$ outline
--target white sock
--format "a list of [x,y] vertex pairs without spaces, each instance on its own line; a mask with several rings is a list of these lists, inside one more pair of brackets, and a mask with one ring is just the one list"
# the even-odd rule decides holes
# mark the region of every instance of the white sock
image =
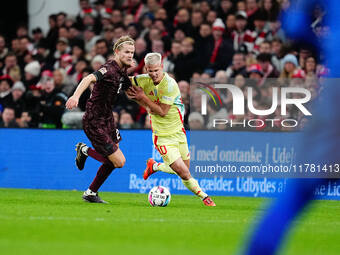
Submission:
[[156,161],[153,165],[153,171],[158,171],[159,169],[158,168],[158,164]]
[[96,196],[97,194],[98,193],[94,192],[89,189],[87,189],[84,193],[85,195],[89,195]]
[[87,152],[89,147],[87,146],[83,146],[82,149],[81,149],[84,154],[88,156],[88,153]]

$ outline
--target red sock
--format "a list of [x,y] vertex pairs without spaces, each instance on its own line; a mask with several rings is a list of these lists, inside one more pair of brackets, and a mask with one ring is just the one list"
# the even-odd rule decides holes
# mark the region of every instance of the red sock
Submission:
[[87,152],[88,156],[89,156],[104,164],[112,164],[112,162],[93,149],[89,147]]
[[98,190],[102,185],[114,169],[114,167],[112,163],[108,164],[102,164],[99,169],[96,175],[96,176],[90,186],[89,189],[94,192],[97,192]]

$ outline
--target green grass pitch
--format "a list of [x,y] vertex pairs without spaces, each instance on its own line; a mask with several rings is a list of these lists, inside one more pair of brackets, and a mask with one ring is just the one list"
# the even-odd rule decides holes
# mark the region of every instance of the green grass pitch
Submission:
[[[15,254],[47,254],[51,255],[78,254],[147,254],[196,255],[235,254],[243,246],[243,242],[250,230],[253,222],[267,200],[259,198],[213,197],[218,207],[214,208],[204,207],[200,200],[193,196],[173,195],[170,205],[164,208],[151,207],[148,203],[146,194],[133,194],[102,192],[101,197],[111,203],[107,205],[86,203],[81,201],[81,191],[59,191],[8,189],[0,189],[0,254],[8,255]],[[282,254],[320,254],[324,255],[333,254],[340,254],[340,203],[336,201],[316,201],[310,210],[295,222],[295,226],[283,248]]]

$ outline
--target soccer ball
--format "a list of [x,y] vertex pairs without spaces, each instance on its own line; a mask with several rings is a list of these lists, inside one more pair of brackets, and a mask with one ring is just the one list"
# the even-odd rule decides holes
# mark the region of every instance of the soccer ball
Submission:
[[170,190],[169,192],[168,188],[161,186],[154,186],[149,192],[148,197],[149,203],[153,206],[157,206],[164,207],[168,205],[170,203],[171,197]]

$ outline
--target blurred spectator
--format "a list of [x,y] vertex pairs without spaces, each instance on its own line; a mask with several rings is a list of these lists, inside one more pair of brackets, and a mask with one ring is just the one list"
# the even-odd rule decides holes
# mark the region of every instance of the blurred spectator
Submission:
[[135,128],[139,128],[138,123],[135,123],[130,113],[126,112],[122,112],[120,115],[119,122],[119,127],[122,129],[128,129]]
[[77,20],[78,26],[82,27],[84,25],[83,23],[83,19],[86,15],[90,15],[94,17],[97,17],[98,15],[97,11],[93,8],[91,6],[89,0],[79,0],[80,9],[81,9],[76,18]]
[[232,65],[227,68],[226,73],[227,77],[231,78],[235,78],[238,74],[245,76],[247,75],[246,64],[246,59],[245,55],[241,52],[238,52],[233,55]]
[[45,128],[61,128],[62,126],[61,121],[61,117],[65,109],[64,105],[67,100],[67,96],[63,93],[57,88],[55,86],[52,73],[49,71],[45,71],[42,75],[42,79],[40,82],[42,89],[42,96],[40,100],[41,116],[40,127]]
[[84,31],[84,35],[85,49],[87,52],[90,52],[95,45],[96,41],[101,37],[96,35],[93,27],[91,26],[87,26]]
[[22,113],[20,117],[17,121],[18,124],[20,128],[33,128],[35,127],[32,122],[32,117],[29,112],[25,111],[23,112]]
[[268,34],[267,39],[268,40],[272,41],[274,39],[279,39],[284,42],[286,41],[286,37],[284,32],[282,28],[281,29],[281,24],[280,20],[274,18],[273,20],[273,18],[269,20],[269,28],[270,30]]
[[99,12],[100,16],[100,18],[101,26],[104,27],[110,25],[111,21],[112,13],[112,9],[110,8],[101,8]]
[[152,14],[147,14],[143,16],[141,22],[142,27],[141,31],[140,36],[141,37],[145,39],[146,39],[147,35],[149,32],[151,28],[153,23],[154,17]]
[[[84,69],[86,69],[88,65],[87,61],[85,59],[81,59],[76,63],[75,67],[75,71],[70,80],[71,81],[66,81],[70,83],[69,85],[73,87],[76,87],[81,80]],[[68,93],[67,95],[69,95]]]
[[104,57],[100,55],[97,55],[92,59],[91,64],[91,68],[94,70],[99,70],[99,69],[101,65],[105,64],[105,62],[106,62]]
[[192,35],[195,40],[197,40],[199,36],[199,32],[201,24],[204,22],[204,18],[202,12],[198,11],[194,11],[191,16],[191,21],[192,31],[193,29]]
[[279,14],[280,10],[280,6],[278,1],[276,0],[261,0],[259,4],[260,4],[260,8],[266,12],[266,16],[271,20],[277,20],[277,18]]
[[40,27],[38,27],[32,30],[32,35],[33,43],[36,47],[38,44],[44,37],[42,30]]
[[174,41],[182,42],[182,41],[187,37],[185,32],[180,28],[176,28],[176,29],[174,33]]
[[247,28],[251,30],[254,30],[255,26],[254,25],[254,16],[258,8],[257,0],[246,0],[246,12],[248,19]]
[[235,25],[236,29],[232,33],[233,46],[235,51],[240,51],[242,50],[246,54],[251,50],[252,46],[252,38],[251,31],[247,29],[247,16],[246,12],[242,11],[240,11],[236,13],[236,18]]
[[98,39],[95,44],[95,51],[96,55],[100,55],[104,57],[105,58],[107,58],[109,53],[108,45],[107,44],[105,40],[106,39]]
[[283,48],[282,50],[283,43],[281,39],[280,39],[277,38],[272,40],[271,55],[272,53],[272,62],[275,67],[278,71],[280,71],[282,70],[282,66],[280,61],[283,57]]
[[75,43],[72,47],[72,53],[71,51],[72,57],[72,62],[74,63],[78,63],[76,62],[84,58],[85,58],[85,53],[84,44],[81,40],[81,42]]
[[175,29],[181,29],[186,35],[190,35],[193,36],[190,21],[190,15],[187,9],[186,9],[183,8],[178,10],[175,20]]
[[59,28],[65,25],[65,21],[66,21],[67,14],[63,12],[59,12],[57,15],[56,19],[57,21],[57,25]]
[[197,71],[203,72],[201,71],[205,70],[209,63],[212,48],[214,44],[214,39],[212,35],[212,30],[211,26],[207,23],[203,23],[200,27],[199,35],[198,40],[195,44],[197,49],[200,51],[198,64],[199,66],[199,70]]
[[115,41],[119,39],[118,38],[122,37],[120,36],[126,35],[126,31],[124,25],[123,24],[115,26],[114,31],[114,35],[113,42],[117,42]]
[[252,64],[248,69],[248,74],[249,78],[255,80],[257,86],[261,86],[262,85],[264,81],[263,78],[264,74],[262,68],[260,64]]
[[148,10],[147,6],[145,6],[141,0],[131,0],[126,2],[128,3],[124,6],[123,7],[126,11],[125,10],[125,14],[132,14],[134,22],[138,22],[139,20]]
[[228,76],[227,76],[225,71],[221,70],[217,72],[216,72],[214,80],[215,83],[222,84],[226,84],[228,81]]
[[164,45],[165,52],[170,50],[170,45],[171,39],[168,32],[167,33],[167,28],[164,21],[161,19],[156,19],[154,22],[153,26],[159,30],[161,35],[161,40],[163,41]]
[[130,23],[127,28],[127,33],[132,39],[136,40],[138,37],[139,36],[138,25],[134,23]]
[[315,77],[316,75],[316,68],[317,66],[316,59],[312,56],[309,57],[308,56],[305,62],[305,66],[304,70],[307,76]]
[[219,4],[217,9],[218,17],[219,17],[223,20],[227,20],[226,19],[228,15],[233,13],[234,12],[233,1],[229,0],[222,0],[218,2],[220,3]]
[[201,114],[197,112],[191,112],[188,119],[189,126],[191,130],[197,130],[204,129],[204,120]]
[[[93,84],[91,84],[89,88],[87,88],[83,94],[81,96],[79,100],[78,107],[72,110],[71,111],[67,110],[63,113],[61,120],[62,123],[64,128],[81,129],[82,127],[82,119],[85,112],[86,105],[87,101],[91,94],[91,90],[93,89]],[[85,67],[82,71],[78,70],[81,72],[79,78],[79,82],[81,81],[82,77],[86,77],[88,75],[93,72],[93,70]],[[73,94],[76,87],[75,87],[71,93],[72,94]]]
[[221,70],[225,70],[230,63],[231,63],[233,54],[234,52],[233,47],[230,41],[223,38],[223,34],[225,30],[225,26],[221,19],[219,17],[214,23],[212,27],[213,29],[212,36],[213,34],[214,41],[214,45],[212,45],[211,49],[212,49],[208,67],[206,67],[212,71],[210,71],[213,75],[216,71]]
[[46,38],[47,44],[49,49],[52,50],[54,49],[55,43],[58,37],[58,29],[56,19],[57,18],[55,14],[51,14],[48,19],[49,25],[49,29],[47,33]]
[[20,42],[19,38],[13,38],[11,41],[11,49],[15,56],[17,55],[15,54],[18,54],[20,50]]
[[15,120],[15,111],[14,109],[9,107],[5,107],[3,112],[1,116],[0,123],[0,127],[7,128],[17,128],[18,126]]
[[259,50],[260,44],[266,40],[269,34],[269,30],[266,26],[267,17],[267,13],[264,11],[260,9],[258,9],[253,15],[255,30],[253,31],[251,41],[253,41],[253,45],[252,45],[251,49],[247,48],[256,54],[258,54]]
[[26,89],[24,85],[21,81],[16,81],[11,89],[11,99],[9,103],[9,104],[15,111],[15,118],[20,118],[23,111],[25,107],[25,101],[23,97],[24,93],[25,93]]
[[20,24],[17,28],[16,32],[16,36],[19,38],[22,37],[27,37],[28,35],[28,29],[26,24]]
[[217,18],[217,12],[213,10],[210,10],[207,15],[206,18],[206,22],[210,24],[210,25],[214,25],[213,24]]
[[275,78],[279,77],[279,73],[276,69],[271,63],[271,58],[272,58],[271,54],[266,53],[262,53],[257,56],[257,61],[261,67],[264,74],[263,73],[263,77],[264,79],[269,78]]
[[105,25],[104,30],[103,37],[106,42],[107,45],[109,49],[112,48],[113,44],[114,33],[114,29],[112,25],[111,24],[106,26]]
[[21,76],[21,72],[19,67],[17,63],[17,58],[14,52],[9,52],[5,58],[4,64],[5,63],[4,67],[2,69],[2,74],[4,75],[8,75],[13,79],[12,77],[16,77],[16,75],[19,79],[20,81]]
[[54,65],[58,65],[58,61],[60,61],[62,56],[65,54],[67,54],[70,52],[70,48],[68,44],[69,43],[67,38],[61,37],[62,38],[58,38],[56,45],[56,50],[53,52],[51,52],[50,60],[51,58],[50,68],[53,68]]
[[3,67],[5,58],[8,53],[8,48],[6,48],[6,44],[5,37],[1,35],[0,36],[0,68],[2,68]]
[[238,13],[239,11],[243,11],[246,12],[246,5],[245,1],[241,1],[243,0],[237,2],[237,9]]
[[0,105],[2,105],[2,108],[9,105],[11,101],[11,88],[13,84],[13,82],[9,75],[2,75],[4,76],[0,76]]
[[113,26],[115,26],[119,24],[122,24],[123,20],[121,11],[116,9],[117,10],[113,10],[111,20]]
[[123,19],[123,24],[126,28],[127,27],[131,24],[134,23],[134,18],[132,14],[127,14],[129,15],[125,15]]
[[204,0],[203,2],[202,0],[199,6],[199,9],[202,13],[205,18],[211,9],[210,5],[208,1]]
[[39,80],[41,67],[38,61],[33,61],[25,66],[24,70],[25,72],[25,81],[24,83],[26,87],[27,88],[32,85],[36,85]]
[[287,80],[291,78],[295,70],[298,66],[298,62],[296,56],[292,54],[288,54],[283,58],[282,63],[283,69],[280,75],[280,81],[282,85],[287,86]]
[[179,81],[178,84],[180,90],[182,101],[185,107],[184,123],[187,124],[188,122],[188,118],[190,103],[190,86],[188,82],[183,80],[181,81]]
[[54,69],[60,68],[64,70],[65,71],[65,75],[70,76],[74,73],[74,69],[72,56],[69,54],[63,54],[60,59],[58,63],[57,61],[54,66]]
[[170,53],[167,57],[167,59],[170,63],[169,64],[168,72],[174,72],[174,70],[175,64],[174,64],[177,60],[181,52],[181,43],[176,41],[173,41],[171,45],[171,48]]
[[135,55],[134,57],[137,63],[137,66],[135,72],[139,73],[143,73],[142,72],[144,65],[144,58],[147,52],[146,51],[147,44],[143,38],[138,38],[135,42]]
[[242,74],[238,74],[238,76],[237,74],[234,80],[234,84],[239,88],[243,89],[243,87],[244,87],[246,83],[245,78]]
[[177,80],[181,80],[190,81],[190,79],[193,73],[196,69],[198,65],[198,59],[194,51],[194,41],[192,38],[188,37],[182,41],[181,46],[181,53],[175,61],[174,63],[175,65],[174,72]]
[[59,68],[54,71],[53,72],[53,81],[56,89],[63,92],[65,95],[69,96],[73,90],[74,89],[74,85],[72,84],[70,84],[70,82],[66,80],[66,72],[64,69],[60,68]]
[[233,32],[236,28],[236,18],[235,14],[229,14],[226,19],[225,21],[226,25],[225,35],[227,37],[225,38],[232,39],[232,34]]

